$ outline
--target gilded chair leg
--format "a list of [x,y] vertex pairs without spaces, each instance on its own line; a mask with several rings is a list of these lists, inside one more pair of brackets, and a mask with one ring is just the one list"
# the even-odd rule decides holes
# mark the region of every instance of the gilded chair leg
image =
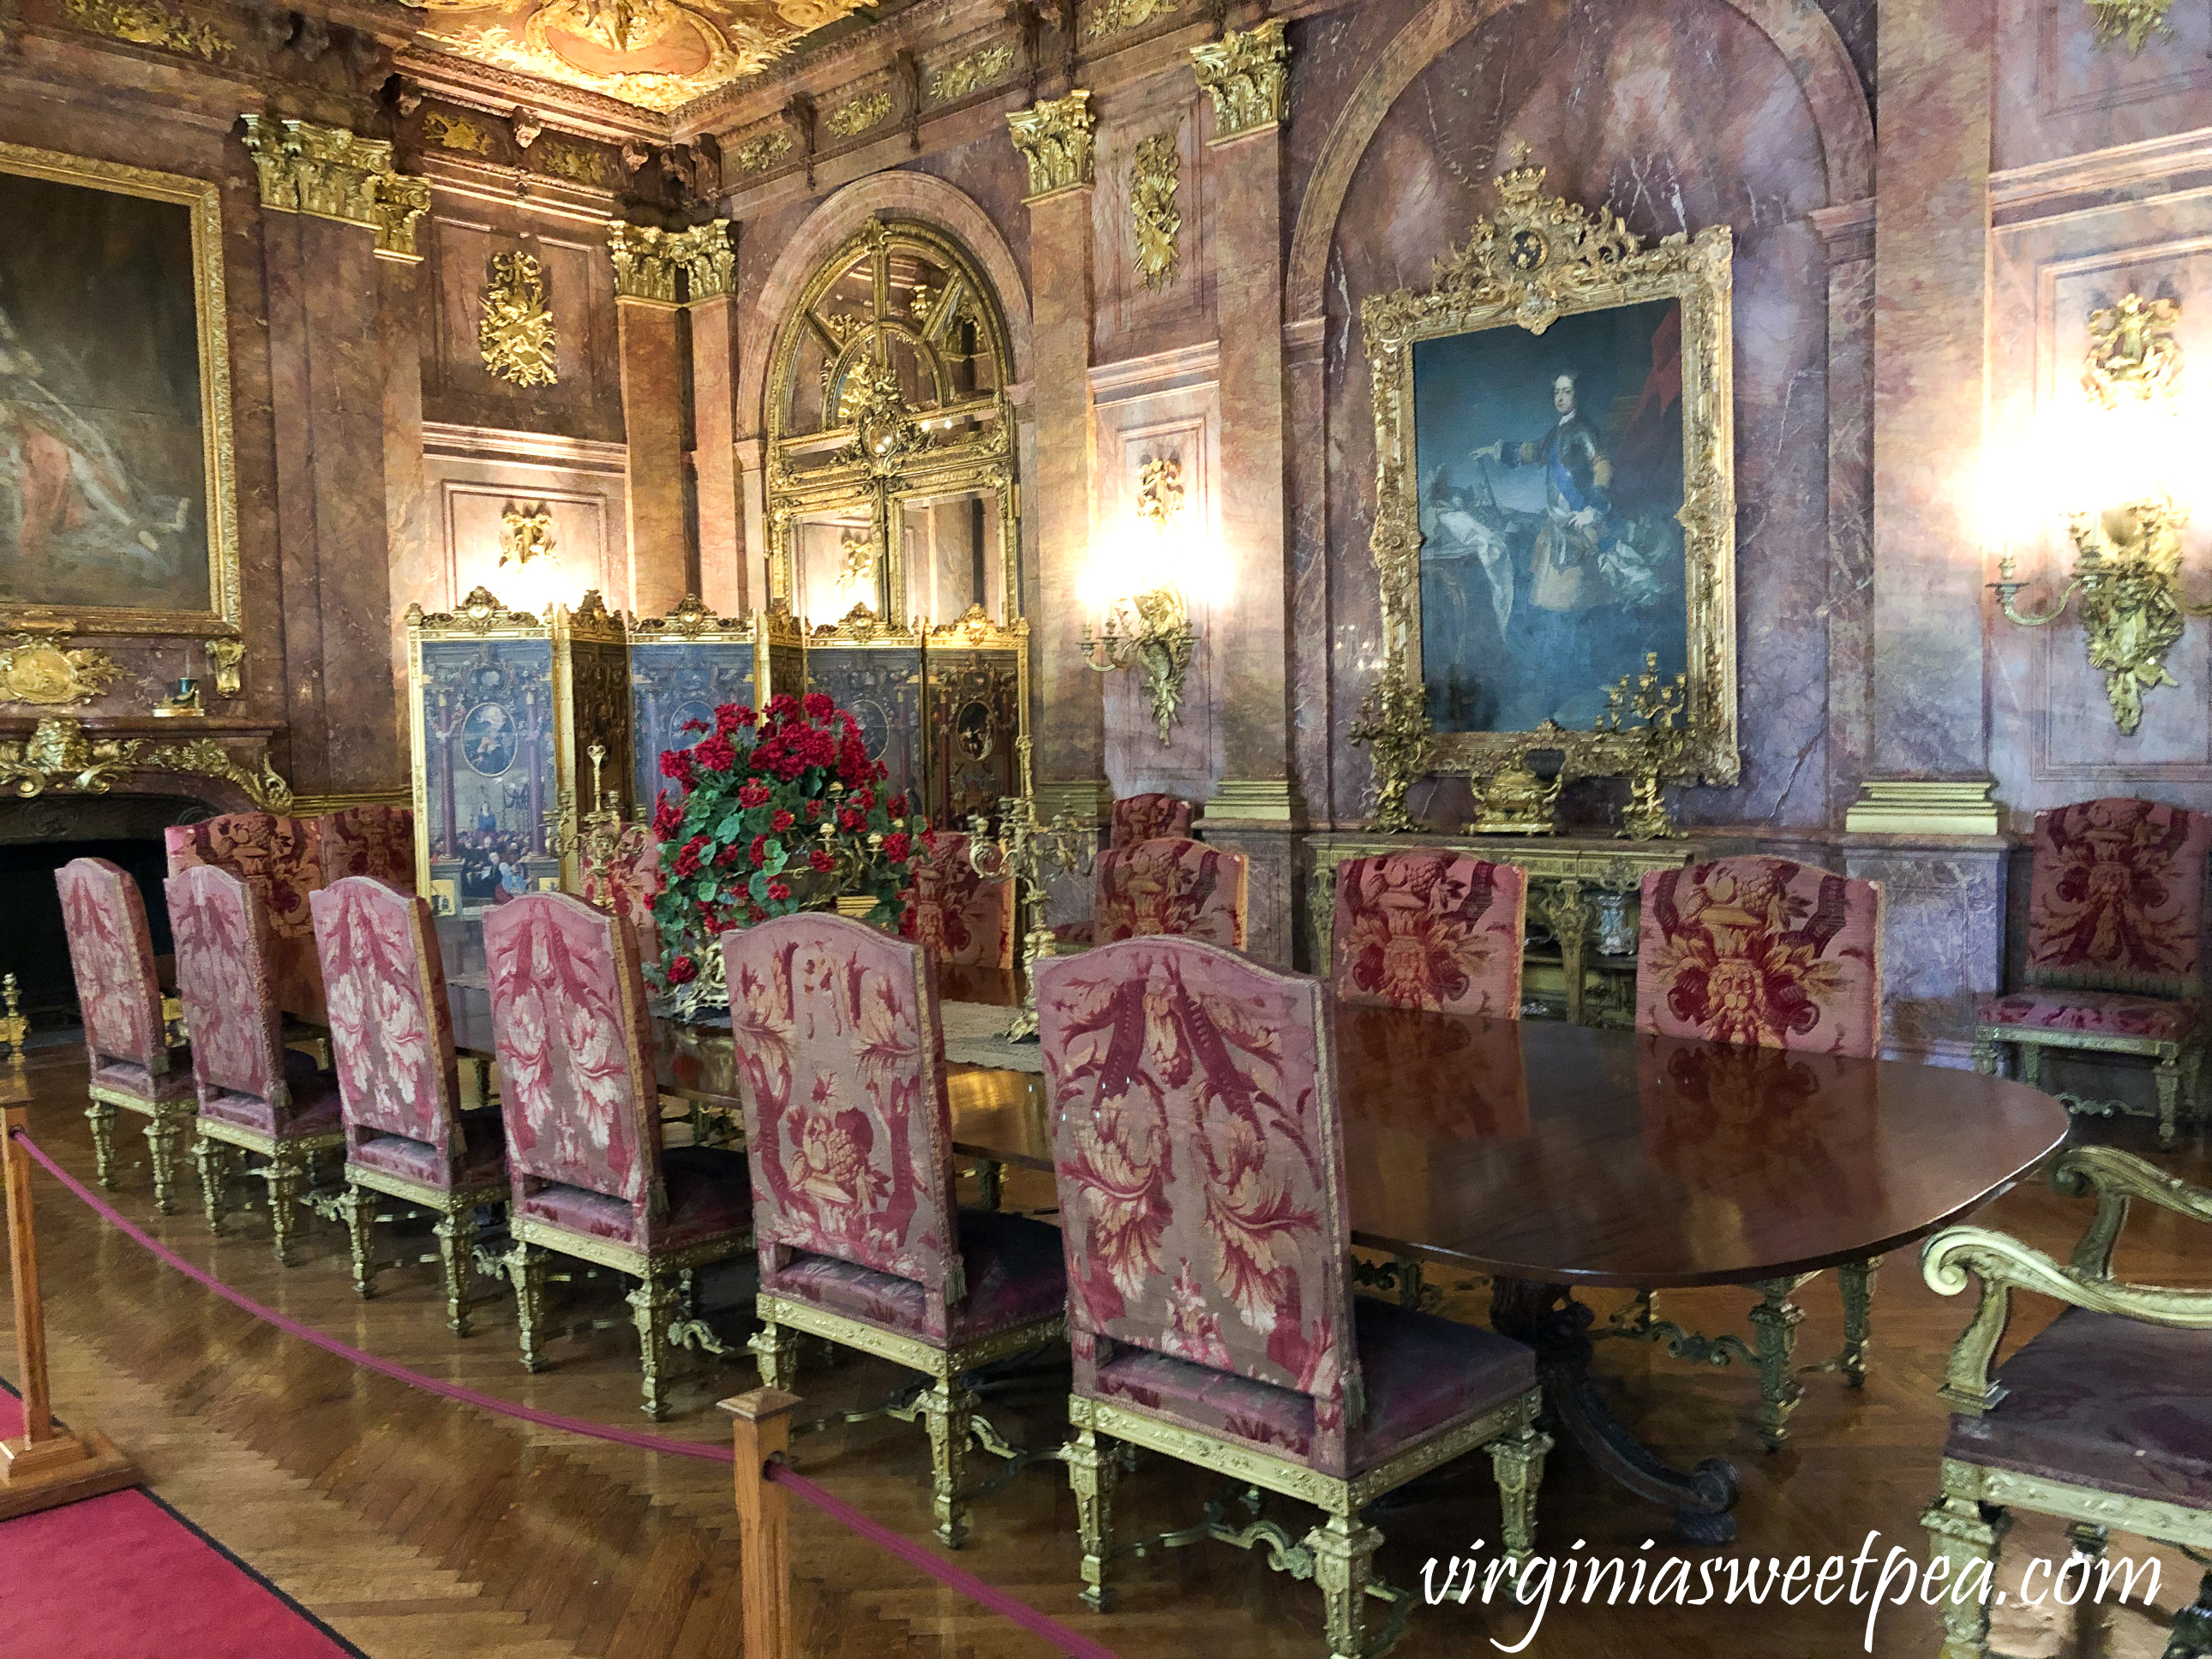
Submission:
[[1870,1343],[1871,1305],[1882,1257],[1872,1256],[1862,1261],[1844,1264],[1839,1268],[1839,1282],[1844,1308],[1845,1339],[1840,1361],[1841,1369],[1849,1387],[1862,1388],[1867,1375],[1867,1355]]
[[1982,1565],[1976,1577],[1983,1586],[1994,1576],[2000,1541],[2010,1527],[2012,1518],[1999,1508],[1981,1505],[1968,1498],[1946,1495],[1930,1504],[1921,1517],[1929,1535],[1931,1558],[1948,1560],[1949,1570],[1941,1609],[1944,1636],[1938,1659],[1988,1659],[1989,1602],[1964,1580],[1976,1562]]
[[444,1212],[433,1228],[439,1243],[445,1291],[447,1303],[449,1329],[458,1337],[470,1334],[468,1276],[478,1237],[478,1227],[473,1206]]
[[1080,1600],[1095,1612],[1110,1612],[1114,1595],[1106,1581],[1106,1570],[1114,1549],[1110,1502],[1121,1462],[1110,1441],[1103,1448],[1094,1430],[1082,1427],[1064,1453],[1071,1486],[1077,1502],[1082,1555],[1080,1570],[1085,1586]]
[[1326,1631],[1331,1659],[1364,1659],[1364,1599],[1373,1554],[1382,1540],[1381,1533],[1352,1516],[1332,1512],[1304,1540],[1315,1554],[1315,1577],[1323,1593]]
[[2177,1057],[2160,1061],[2155,1068],[2154,1078],[2158,1112],[2158,1144],[2162,1150],[2171,1149],[2175,1144],[2181,1083],[2180,1060]]
[[1759,1413],[1759,1435],[1768,1451],[1778,1450],[1788,1437],[1788,1420],[1803,1392],[1795,1378],[1792,1363],[1797,1326],[1803,1314],[1789,1298],[1802,1279],[1791,1278],[1756,1281],[1752,1286],[1761,1293],[1761,1304],[1750,1312],[1760,1372],[1762,1400]]
[[1996,1040],[1978,1037],[1973,1042],[1972,1053],[1974,1069],[1979,1073],[1986,1075],[1999,1075],[2001,1069],[2001,1046]]
[[112,1103],[94,1099],[88,1105],[85,1114],[89,1123],[94,1148],[96,1179],[100,1186],[109,1190],[115,1189],[113,1139],[113,1127],[118,1109]]
[[505,1259],[516,1298],[518,1332],[521,1364],[532,1373],[544,1369],[539,1346],[539,1326],[543,1315],[545,1255],[543,1249],[525,1243],[517,1243]]
[[376,1200],[372,1193],[349,1180],[339,1199],[339,1208],[348,1232],[354,1288],[360,1297],[372,1297],[376,1267],[373,1259],[373,1235]]
[[226,1188],[229,1174],[229,1149],[228,1145],[202,1134],[196,1137],[192,1152],[199,1175],[204,1216],[210,1234],[220,1235],[228,1206]]
[[303,1172],[296,1152],[281,1146],[261,1171],[268,1188],[274,1253],[281,1266],[292,1266],[292,1243],[295,1227],[294,1210]]
[[752,1337],[749,1345],[757,1359],[762,1386],[789,1392],[795,1389],[799,1347],[800,1334],[765,1322],[760,1331]]
[[668,1329],[674,1318],[678,1293],[665,1274],[647,1274],[625,1298],[633,1310],[641,1343],[643,1402],[641,1411],[654,1421],[663,1420],[667,1413],[662,1391],[662,1376],[668,1353]]
[[2162,1659],[2212,1659],[2212,1570],[2203,1574],[2197,1601],[2177,1613]]
[[1535,1407],[1532,1402],[1527,1417],[1517,1429],[1491,1442],[1488,1447],[1503,1511],[1503,1538],[1506,1553],[1516,1567],[1524,1565],[1533,1553],[1536,1496],[1542,1477],[1546,1455],[1554,1444],[1550,1437],[1534,1426]]
[[179,1207],[175,1195],[175,1164],[177,1145],[184,1132],[184,1122],[176,1115],[157,1111],[145,1127],[144,1133],[148,1146],[156,1211],[164,1215],[176,1214]]
[[919,1401],[931,1437],[933,1460],[933,1504],[937,1540],[947,1549],[959,1549],[969,1531],[962,1498],[966,1457],[973,1419],[974,1395],[955,1377],[940,1377]]

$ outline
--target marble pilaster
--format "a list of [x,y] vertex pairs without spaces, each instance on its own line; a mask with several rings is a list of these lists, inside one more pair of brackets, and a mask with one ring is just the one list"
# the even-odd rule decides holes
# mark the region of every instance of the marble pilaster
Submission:
[[733,294],[724,294],[694,301],[689,307],[690,337],[700,598],[723,614],[738,614],[749,608],[751,584],[747,566],[744,509],[736,447],[737,301]]
[[640,615],[662,615],[672,610],[687,592],[698,591],[698,566],[689,544],[684,496],[682,374],[678,308],[672,304],[624,295],[617,298],[620,380],[628,454],[627,492],[629,593],[605,596],[611,608],[624,604]]

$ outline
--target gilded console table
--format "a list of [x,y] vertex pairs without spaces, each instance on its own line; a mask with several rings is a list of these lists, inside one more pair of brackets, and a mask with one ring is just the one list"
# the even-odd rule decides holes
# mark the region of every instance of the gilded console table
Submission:
[[[1566,1018],[1576,1024],[1632,1024],[1633,945],[1624,955],[1601,956],[1594,950],[1601,894],[1624,894],[1631,939],[1636,915],[1636,890],[1644,872],[1679,866],[1691,861],[1691,846],[1683,841],[1630,841],[1605,836],[1462,836],[1347,833],[1317,836],[1310,842],[1314,864],[1310,891],[1316,971],[1327,975],[1330,969],[1338,866],[1347,860],[1378,854],[1420,851],[1463,854],[1525,869],[1529,878],[1528,915],[1531,924],[1547,927],[1559,944],[1559,993]],[[1546,992],[1552,966],[1548,953],[1532,949],[1525,975],[1534,991]],[[1589,997],[1593,969],[1599,979],[1599,996]]]

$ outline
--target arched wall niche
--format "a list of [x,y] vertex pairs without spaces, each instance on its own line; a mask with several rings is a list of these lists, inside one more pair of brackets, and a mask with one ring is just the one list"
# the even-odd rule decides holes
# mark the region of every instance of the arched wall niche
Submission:
[[[1838,564],[1838,546],[1866,545],[1870,313],[1870,265],[1860,250],[1855,276],[1816,228],[1815,214],[1864,198],[1870,186],[1873,137],[1864,96],[1832,22],[1806,0],[1439,0],[1413,17],[1370,66],[1321,145],[1291,236],[1285,279],[1292,367],[1291,472],[1302,511],[1293,560],[1302,712],[1297,747],[1303,792],[1342,822],[1363,813],[1370,779],[1364,753],[1348,745],[1348,726],[1379,665],[1376,576],[1368,545],[1375,500],[1373,413],[1358,307],[1369,295],[1431,285],[1434,262],[1498,203],[1492,177],[1515,163],[1522,143],[1553,194],[1613,209],[1646,238],[1725,222],[1734,228],[1738,640],[1743,781],[1733,789],[1684,791],[1687,820],[1821,826],[1831,817],[1830,641],[1836,629],[1863,627],[1863,597]],[[1840,274],[1846,303],[1830,317]]]

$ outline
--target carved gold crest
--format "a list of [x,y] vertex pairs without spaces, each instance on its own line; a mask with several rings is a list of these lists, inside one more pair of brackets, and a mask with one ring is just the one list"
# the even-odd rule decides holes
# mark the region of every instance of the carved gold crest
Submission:
[[2124,390],[2145,401],[2178,386],[2182,363],[2181,349],[2172,332],[2181,314],[2178,301],[2163,297],[2148,300],[2131,291],[2112,306],[2094,309],[2087,319],[2091,343],[2083,374],[2083,387],[2103,408],[2113,408]]
[[88,648],[64,649],[54,636],[18,633],[0,653],[0,702],[45,705],[69,705],[89,701],[124,673],[103,652]]
[[495,254],[490,259],[489,277],[482,296],[479,345],[485,368],[495,375],[522,387],[552,385],[557,380],[556,328],[540,263],[526,252]]
[[501,517],[500,568],[526,566],[538,560],[550,557],[556,547],[550,507],[542,504],[532,510],[512,503],[505,508]]

